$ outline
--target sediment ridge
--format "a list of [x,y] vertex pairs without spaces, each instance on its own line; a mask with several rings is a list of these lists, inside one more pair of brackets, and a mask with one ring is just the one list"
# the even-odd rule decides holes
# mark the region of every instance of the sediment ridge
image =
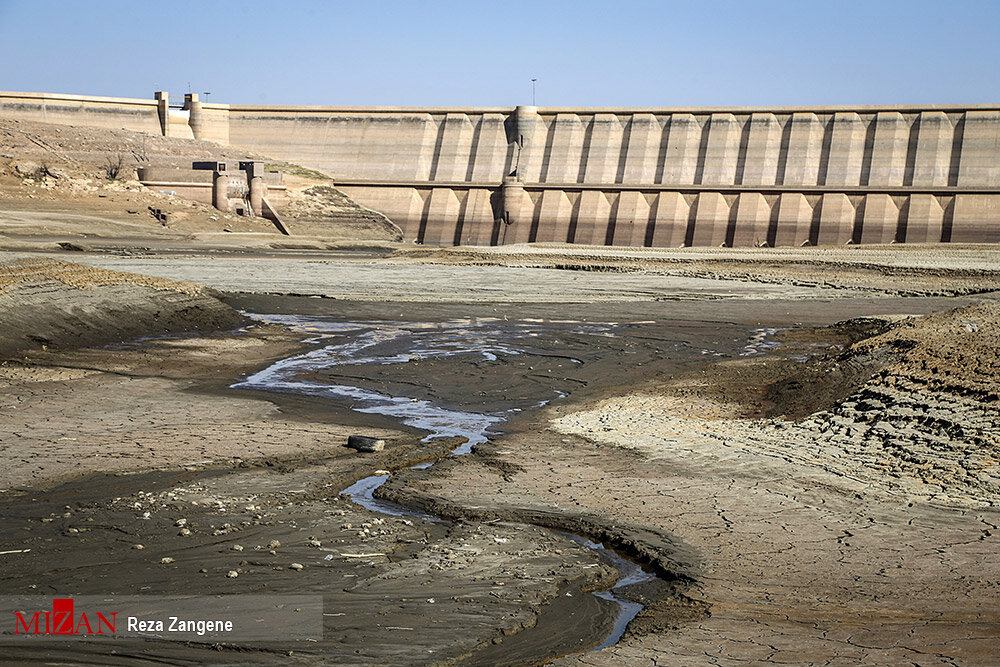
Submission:
[[28,348],[71,347],[115,342],[132,337],[215,330],[234,327],[242,323],[242,316],[219,300],[220,292],[192,283],[96,268],[48,258],[27,258],[0,263],[0,357]]

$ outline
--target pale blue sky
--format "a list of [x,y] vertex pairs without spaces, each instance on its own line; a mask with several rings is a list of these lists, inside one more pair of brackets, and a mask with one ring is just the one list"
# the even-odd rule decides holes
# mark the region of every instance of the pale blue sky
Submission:
[[148,98],[158,88],[174,93],[211,91],[210,101],[237,103],[441,106],[508,106],[531,103],[531,78],[536,76],[540,106],[691,106],[998,102],[1000,96],[1000,1],[864,1],[789,2],[766,0],[698,2],[579,1],[575,2],[434,2],[430,0],[350,2],[226,0],[112,1],[0,0],[0,89]]

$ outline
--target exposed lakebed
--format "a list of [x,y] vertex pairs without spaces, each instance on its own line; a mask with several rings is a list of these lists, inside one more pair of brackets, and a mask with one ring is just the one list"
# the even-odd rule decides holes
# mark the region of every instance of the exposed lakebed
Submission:
[[[87,352],[62,362],[149,374],[153,368],[210,380],[204,389],[187,389],[177,395],[199,436],[216,431],[229,442],[246,444],[257,430],[287,454],[258,459],[248,447],[231,460],[194,460],[180,471],[122,476],[98,475],[6,506],[8,538],[33,550],[29,568],[10,571],[5,590],[24,593],[44,579],[48,590],[76,594],[176,594],[196,589],[202,594],[321,591],[327,608],[322,642],[287,648],[320,663],[337,654],[347,661],[417,664],[462,658],[523,664],[614,642],[624,623],[614,604],[584,592],[616,585],[607,559],[549,528],[604,538],[575,522],[530,523],[516,514],[478,519],[473,512],[447,512],[448,522],[420,521],[419,517],[374,513],[339,494],[361,480],[374,497],[388,470],[397,487],[413,475],[446,480],[443,465],[414,471],[411,466],[445,457],[449,465],[461,465],[483,456],[447,456],[458,444],[500,447],[511,433],[533,433],[546,407],[578,405],[635,385],[703,367],[708,359],[737,358],[757,327],[750,323],[655,320],[581,306],[575,322],[532,311],[490,315],[491,306],[469,306],[466,313],[424,313],[393,304],[359,306],[315,299],[276,298],[271,301],[284,316],[217,341],[163,339]],[[265,355],[230,374],[231,356],[271,339],[292,342],[284,353]],[[390,438],[385,452],[357,455],[341,446],[351,431]],[[141,650],[164,659],[203,657],[210,648],[164,642]],[[216,401],[242,401],[253,411],[227,425],[209,411]],[[233,661],[268,662],[272,653],[249,654],[234,646]],[[183,537],[175,523],[181,516],[193,534]],[[159,393],[151,418],[167,406]],[[412,512],[410,499],[400,499],[403,512]],[[113,577],[101,565],[117,562]],[[323,446],[307,449],[299,444],[311,440]],[[439,516],[438,508],[426,507],[424,514]],[[53,646],[52,657],[68,655]],[[122,382],[120,374],[101,382]]]
[[[437,323],[366,322],[344,322],[317,316],[269,315],[252,314],[254,320],[268,324],[280,324],[310,335],[309,343],[321,346],[314,350],[282,360],[234,385],[233,387],[314,395],[349,402],[352,410],[398,418],[403,424],[428,431],[424,441],[445,437],[459,437],[465,441],[450,452],[453,457],[468,454],[477,445],[487,442],[491,431],[515,413],[544,406],[554,399],[566,398],[569,389],[552,389],[553,398],[536,401],[534,397],[504,396],[510,406],[503,411],[469,412],[447,408],[430,400],[392,395],[344,382],[344,378],[363,379],[346,369],[370,366],[390,366],[462,356],[495,363],[513,357],[543,357],[581,365],[585,362],[569,353],[559,353],[551,349],[552,341],[590,336],[614,337],[615,324],[585,324],[580,322],[528,320],[513,322],[494,318],[457,320]],[[619,609],[609,634],[594,648],[601,649],[616,643],[643,606],[618,595],[616,590],[651,580],[655,576],[597,542],[575,535],[565,535],[571,541],[595,551],[620,574],[612,588],[595,592],[595,596],[616,603]],[[382,471],[363,478],[339,492],[369,510],[396,517],[402,516],[427,521],[443,521],[429,514],[375,497],[375,491],[389,479],[389,471]],[[433,460],[413,467],[425,469],[433,465]]]

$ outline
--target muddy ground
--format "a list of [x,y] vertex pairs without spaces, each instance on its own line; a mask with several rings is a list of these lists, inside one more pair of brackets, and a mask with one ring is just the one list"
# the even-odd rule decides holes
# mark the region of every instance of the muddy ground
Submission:
[[[36,350],[2,368],[18,412],[5,425],[17,446],[6,472],[10,493],[27,478],[35,485],[5,505],[5,542],[30,550],[30,567],[6,569],[5,592],[147,594],[184,592],[195,579],[203,592],[322,591],[332,615],[325,626],[330,644],[292,648],[304,660],[438,662],[471,653],[509,633],[518,638],[504,641],[503,656],[514,664],[588,648],[607,634],[614,608],[582,592],[612,576],[593,554],[548,531],[499,518],[447,526],[377,517],[337,497],[337,492],[364,475],[433,458],[448,451],[443,443],[418,444],[419,437],[384,420],[360,417],[329,401],[226,389],[229,383],[265,360],[299,349],[298,340],[269,325],[226,336],[163,339],[132,345],[57,352]],[[527,406],[562,386],[569,393],[592,394],[609,382],[626,382],[635,377],[628,364],[657,373],[701,363],[703,345],[742,343],[746,325],[663,326],[648,322],[624,326],[623,334],[539,340],[536,354],[494,362],[458,360],[411,364],[402,375],[392,371],[370,377],[370,383],[407,395],[487,410],[512,403]],[[341,446],[351,432],[389,438],[387,454],[362,457]],[[200,653],[193,647],[166,644],[130,650],[167,659],[195,659]],[[321,303],[269,298],[253,304],[267,310],[316,311]],[[537,623],[536,611],[558,603],[553,612],[541,615],[541,632],[514,634]],[[49,659],[59,652],[18,651],[18,659]],[[474,387],[506,387],[514,396],[470,390]],[[119,476],[152,465],[168,473]],[[382,305],[384,319],[398,321],[394,305]],[[120,473],[77,477],[89,467]],[[100,419],[86,406],[96,399],[102,404]],[[263,647],[261,661],[273,660],[274,647]],[[178,518],[193,534],[179,536]],[[288,569],[293,561],[307,566],[299,573]],[[211,660],[231,660],[212,651]],[[282,549],[264,548],[274,539]]]
[[[134,258],[76,254],[86,263],[202,282],[229,291],[228,304],[250,312],[319,315],[351,321],[406,323],[476,317],[503,321],[568,320],[614,326],[611,333],[540,335],[530,355],[419,360],[400,366],[331,369],[327,377],[463,409],[525,408],[472,454],[414,472],[406,466],[442,455],[453,442],[420,442],[422,433],[384,417],[354,413],[346,402],[234,389],[228,385],[273,361],[306,350],[302,335],[271,325],[94,348],[36,349],[0,366],[4,456],[1,543],[23,553],[4,554],[0,593],[131,594],[205,593],[320,592],[326,605],[324,641],[290,646],[204,646],[165,642],[24,648],[5,637],[5,653],[17,661],[121,662],[165,661],[432,664],[523,664],[554,658],[587,664],[733,664],[737,662],[990,664],[999,634],[995,502],[996,390],[990,365],[963,362],[954,349],[995,360],[995,302],[989,294],[905,298],[852,285],[824,286],[697,277],[472,266],[424,267],[396,260],[169,256]],[[614,574],[597,556],[549,530],[571,530],[617,547],[661,576],[627,594],[647,605],[619,644],[589,653],[608,631],[616,608],[584,592],[610,583]],[[339,489],[379,470],[395,470],[382,495],[456,521],[448,524],[377,515],[337,496]],[[386,452],[360,455],[341,446],[351,432],[386,437]],[[903,316],[971,306],[964,312],[892,327]],[[328,298],[279,297],[268,291],[300,292]],[[946,452],[964,452],[964,467]]]

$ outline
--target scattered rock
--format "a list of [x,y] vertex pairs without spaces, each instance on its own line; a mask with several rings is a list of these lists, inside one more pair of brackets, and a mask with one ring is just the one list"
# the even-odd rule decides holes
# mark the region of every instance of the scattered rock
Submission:
[[34,178],[43,170],[42,165],[36,162],[24,160],[12,162],[11,167],[16,175],[28,178]]
[[236,578],[240,575],[239,574],[236,570],[230,570],[227,574],[227,578]]
[[359,452],[368,453],[382,451],[386,445],[384,440],[371,437],[356,435],[352,435],[348,437],[347,447],[354,449]]
[[163,557],[165,558],[161,558],[160,563],[163,564],[169,564],[175,562],[175,559],[171,557]]
[[293,570],[300,571],[305,568],[302,564],[298,563],[293,563],[288,567]]

